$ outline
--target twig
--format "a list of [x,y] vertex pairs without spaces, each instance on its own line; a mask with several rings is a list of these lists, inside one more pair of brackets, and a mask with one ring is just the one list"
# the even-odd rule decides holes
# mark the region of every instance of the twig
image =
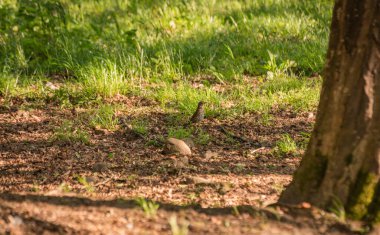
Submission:
[[94,185],[95,187],[105,184],[111,180],[110,178],[108,179],[107,179]]
[[259,151],[262,150],[266,149],[266,147],[262,147],[255,149],[250,153],[254,153]]

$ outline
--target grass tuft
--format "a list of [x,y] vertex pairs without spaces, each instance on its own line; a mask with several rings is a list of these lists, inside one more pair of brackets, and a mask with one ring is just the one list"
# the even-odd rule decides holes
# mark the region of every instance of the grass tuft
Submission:
[[284,155],[293,154],[297,152],[298,150],[296,143],[291,137],[290,135],[286,134],[284,134],[280,140],[276,142],[275,152],[279,155],[281,156]]
[[116,107],[111,105],[102,105],[97,109],[95,110],[91,118],[90,119],[90,123],[93,128],[98,129],[116,130],[118,127],[119,120],[116,115]]
[[52,141],[58,141],[72,143],[78,142],[86,144],[90,144],[90,138],[89,134],[85,131],[78,128],[74,126],[73,122],[72,122],[68,120],[64,120],[60,126],[54,130],[54,132],[51,138]]
[[143,210],[146,216],[149,218],[155,217],[157,213],[158,207],[159,209],[159,204],[156,203],[152,201],[147,200],[143,198],[137,198],[135,201]]

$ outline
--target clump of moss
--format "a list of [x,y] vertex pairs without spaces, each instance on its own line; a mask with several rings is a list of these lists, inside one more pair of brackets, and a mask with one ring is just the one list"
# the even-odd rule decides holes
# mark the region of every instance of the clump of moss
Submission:
[[368,213],[369,206],[370,206],[374,199],[377,183],[378,185],[378,177],[374,173],[360,172],[358,175],[356,183],[352,189],[352,195],[347,207],[349,216],[353,219],[363,219]]

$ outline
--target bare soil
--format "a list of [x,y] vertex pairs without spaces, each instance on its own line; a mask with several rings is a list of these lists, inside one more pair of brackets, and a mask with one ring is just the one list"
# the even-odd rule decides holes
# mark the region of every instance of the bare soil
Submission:
[[[148,143],[167,135],[170,116],[149,104],[145,108],[150,111],[138,114],[147,120],[149,129],[145,138],[122,128],[116,131],[97,130],[84,126],[90,134],[90,143],[52,141],[51,136],[63,120],[81,120],[83,110],[61,109],[53,105],[42,108],[27,109],[15,104],[0,109],[0,234],[173,234],[173,228],[168,222],[176,218],[179,227],[188,228],[188,234],[350,234],[354,232],[350,226],[341,222],[332,215],[314,208],[307,204],[293,207],[281,205],[270,205],[276,202],[282,190],[290,183],[292,176],[300,161],[301,152],[284,156],[273,154],[273,147],[283,134],[287,133],[300,143],[304,138],[302,134],[311,132],[314,119],[307,113],[298,114],[277,110],[270,125],[260,124],[260,115],[250,114],[240,118],[227,120],[207,119],[193,127],[210,135],[211,141],[206,145],[195,144],[187,166],[179,168],[173,162],[177,157],[162,154],[163,146]],[[157,202],[160,206],[155,216],[148,216],[135,201],[138,196]],[[127,120],[135,117],[136,113],[120,113]],[[86,183],[80,182],[79,178],[85,179]],[[131,107],[137,105],[131,101]]]

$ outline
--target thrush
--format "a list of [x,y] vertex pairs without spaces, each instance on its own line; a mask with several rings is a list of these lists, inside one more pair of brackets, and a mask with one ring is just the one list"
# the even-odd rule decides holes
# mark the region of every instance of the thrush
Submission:
[[192,116],[190,120],[193,123],[199,122],[203,120],[204,118],[205,111],[204,110],[204,102],[200,101],[198,104],[198,106],[195,112]]

